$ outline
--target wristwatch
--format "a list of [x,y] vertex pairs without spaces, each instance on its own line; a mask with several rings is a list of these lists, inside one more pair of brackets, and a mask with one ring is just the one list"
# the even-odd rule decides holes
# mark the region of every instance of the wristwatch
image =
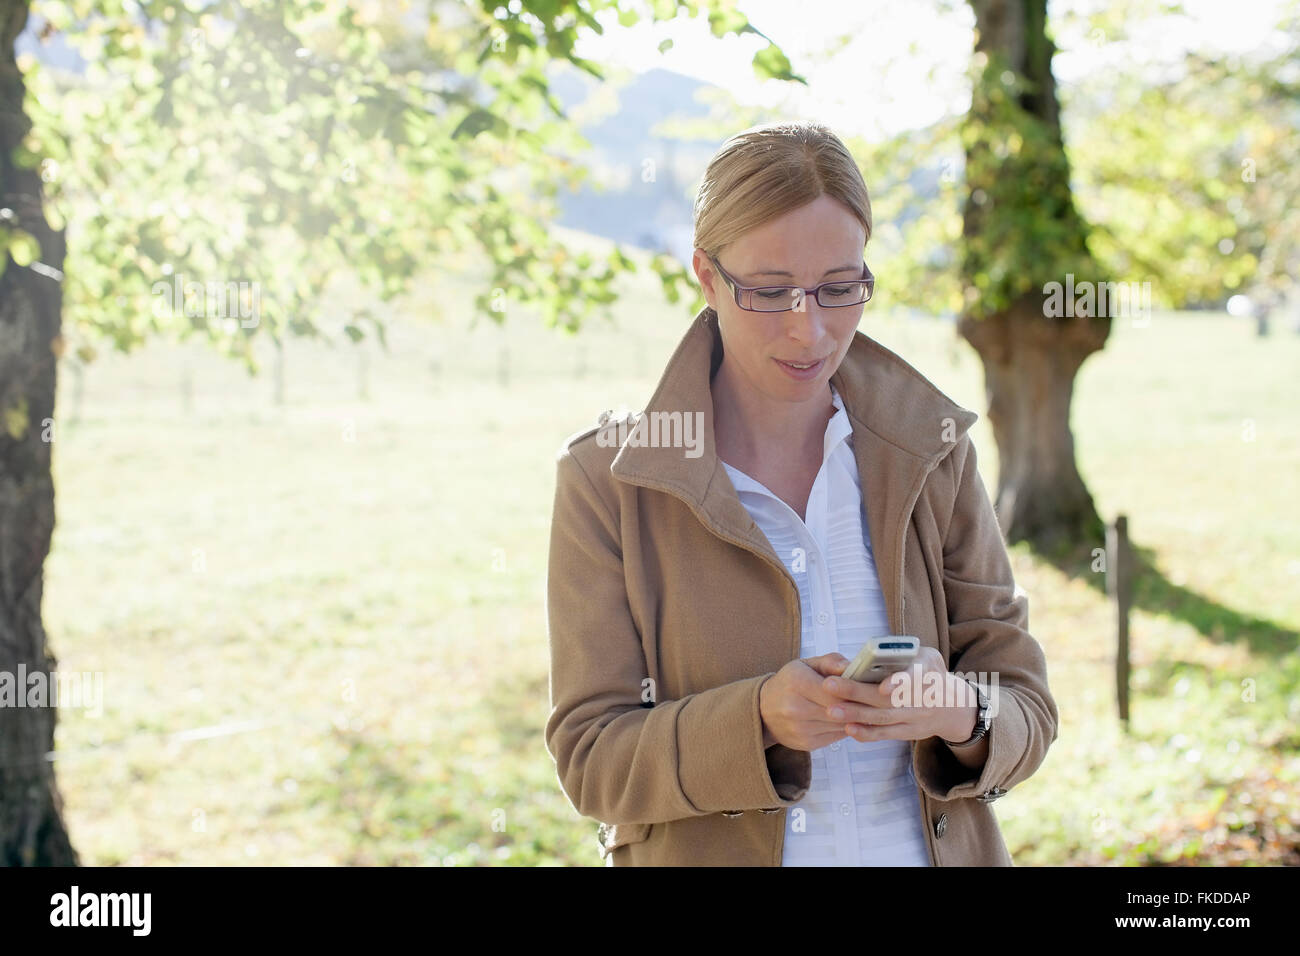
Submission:
[[949,747],[962,748],[972,746],[987,734],[991,726],[990,707],[990,701],[980,686],[972,683],[977,695],[977,714],[972,734],[967,740],[959,742],[948,742]]

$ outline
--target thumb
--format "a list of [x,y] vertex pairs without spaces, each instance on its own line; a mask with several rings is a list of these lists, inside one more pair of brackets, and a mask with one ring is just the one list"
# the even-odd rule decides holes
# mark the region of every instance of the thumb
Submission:
[[835,652],[805,659],[805,662],[822,676],[839,676],[850,662],[844,655]]

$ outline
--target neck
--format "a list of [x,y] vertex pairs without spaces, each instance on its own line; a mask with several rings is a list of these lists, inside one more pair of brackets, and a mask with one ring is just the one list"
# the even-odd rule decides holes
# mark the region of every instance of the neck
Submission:
[[774,400],[737,379],[734,369],[724,356],[711,385],[714,419],[715,442],[719,456],[727,461],[730,456],[742,461],[759,461],[790,458],[792,452],[815,451],[819,459],[827,423],[834,413],[830,384],[803,403]]

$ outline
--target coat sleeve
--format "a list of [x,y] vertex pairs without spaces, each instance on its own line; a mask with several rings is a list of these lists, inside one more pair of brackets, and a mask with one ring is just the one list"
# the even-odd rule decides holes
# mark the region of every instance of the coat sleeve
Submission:
[[1025,595],[1017,596],[1009,558],[993,506],[978,471],[974,444],[966,433],[950,458],[955,470],[956,497],[943,544],[943,590],[946,600],[950,642],[949,669],[979,682],[990,698],[992,709],[987,759],[981,769],[968,768],[955,759],[944,740],[936,736],[917,742],[918,784],[932,797],[943,801],[973,796],[990,802],[1036,772],[1058,732],[1058,710],[1048,685],[1045,656],[1038,642],[1028,631],[1028,607]]
[[772,672],[742,679],[674,700],[648,701],[646,656],[629,606],[618,519],[597,493],[581,464],[567,448],[559,454],[547,578],[547,614],[551,658],[550,713],[545,730],[546,747],[555,760],[560,785],[578,813],[612,825],[661,822],[722,811],[794,806],[811,783],[811,756],[779,745],[764,751],[758,692]]

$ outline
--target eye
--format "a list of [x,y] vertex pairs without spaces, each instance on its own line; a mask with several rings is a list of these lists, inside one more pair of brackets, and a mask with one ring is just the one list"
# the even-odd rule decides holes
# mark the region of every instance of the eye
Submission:
[[754,294],[762,298],[773,300],[781,298],[789,294],[789,290],[782,288],[757,289]]
[[831,286],[826,288],[831,295],[838,296],[846,295],[854,291],[854,286]]

